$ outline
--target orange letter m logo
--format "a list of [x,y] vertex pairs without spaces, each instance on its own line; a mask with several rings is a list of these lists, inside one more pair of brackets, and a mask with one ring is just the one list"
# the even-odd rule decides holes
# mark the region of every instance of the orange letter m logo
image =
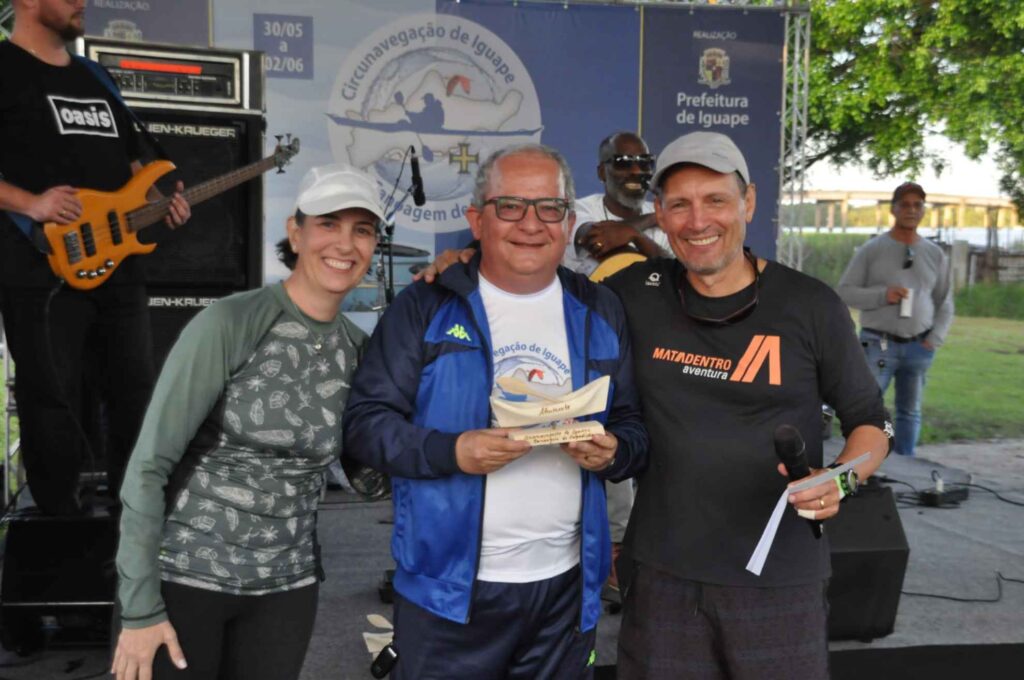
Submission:
[[769,385],[781,385],[780,337],[775,335],[755,335],[744,353],[730,379],[732,381],[751,383],[760,371],[766,360],[768,360],[769,380]]

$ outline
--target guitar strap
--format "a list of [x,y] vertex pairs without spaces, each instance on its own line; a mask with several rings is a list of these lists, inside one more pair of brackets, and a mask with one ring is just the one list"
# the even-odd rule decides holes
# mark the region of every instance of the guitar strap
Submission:
[[145,139],[162,159],[173,160],[162,145],[148,129],[145,124],[127,104],[115,82],[109,72],[99,63],[79,55],[73,55],[73,58],[90,70],[98,80],[107,88],[110,93],[118,102]]

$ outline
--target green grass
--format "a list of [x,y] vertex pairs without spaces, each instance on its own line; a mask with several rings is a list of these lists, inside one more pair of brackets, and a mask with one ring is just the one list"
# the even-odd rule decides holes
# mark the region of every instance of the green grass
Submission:
[[[783,239],[800,239],[803,244],[803,257],[801,271],[822,281],[833,287],[837,285],[856,249],[872,238],[871,234],[813,233],[806,233],[802,235],[790,234],[783,235]],[[780,244],[779,253],[786,252],[785,244]]]
[[[927,443],[994,438],[1024,438],[1024,379],[1024,322],[1004,319],[962,317],[958,315],[944,345],[938,351],[928,375],[922,410],[923,424],[920,442]],[[892,386],[887,395],[887,403],[892,407]]]
[[[0,465],[4,459],[2,450],[3,448],[3,437],[6,426],[6,419],[3,409],[6,404],[6,377],[3,358],[0,356]],[[12,439],[16,439],[19,435],[18,428],[18,423],[15,418],[12,422]],[[11,492],[15,491],[17,486],[16,482],[12,478],[12,487]],[[16,466],[19,462],[18,455],[13,459]],[[3,484],[0,484],[1,489]],[[1,499],[3,494],[0,494]]]
[[994,317],[1008,319],[1024,320],[1024,283],[1008,283],[1002,284],[978,283],[970,287],[963,289],[956,294],[955,300],[956,316],[961,317]]

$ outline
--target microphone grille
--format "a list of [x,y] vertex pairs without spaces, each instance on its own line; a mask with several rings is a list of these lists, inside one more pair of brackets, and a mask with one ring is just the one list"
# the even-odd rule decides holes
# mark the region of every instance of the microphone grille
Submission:
[[777,454],[780,458],[786,460],[793,456],[797,455],[804,449],[804,443],[799,432],[794,426],[788,424],[778,425],[774,432],[774,443]]

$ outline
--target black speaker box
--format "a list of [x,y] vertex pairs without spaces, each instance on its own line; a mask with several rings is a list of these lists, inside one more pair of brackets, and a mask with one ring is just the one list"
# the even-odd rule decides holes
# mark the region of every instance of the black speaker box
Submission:
[[845,501],[838,515],[826,523],[831,552],[832,576],[828,587],[829,613],[829,640],[855,639],[865,641],[890,634],[893,630],[909,554],[909,548],[891,489],[878,483],[863,486],[861,492]]
[[0,641],[6,649],[26,653],[42,645],[45,632],[78,642],[105,643],[108,639],[115,597],[116,573],[114,562],[116,547],[115,519],[106,513],[85,517],[51,517],[30,509],[12,513],[7,520],[0,585]]
[[[158,243],[157,249],[146,257],[147,280],[151,287],[217,287],[241,290],[260,285],[262,277],[263,191],[262,175],[192,206],[192,215],[188,223],[174,231],[163,225],[155,225],[140,233],[141,240]],[[137,108],[136,112],[176,165],[176,170],[157,183],[165,194],[173,190],[175,180],[182,180],[187,188],[218,177],[261,159],[263,152],[263,117],[250,114]]]
[[[259,176],[192,207],[192,216],[188,223],[174,231],[163,225],[154,225],[140,234],[140,240],[157,243],[156,251],[145,256],[155,359],[159,368],[184,325],[200,310],[218,298],[262,285],[263,267],[263,177]],[[180,180],[190,187],[231,172],[263,158],[263,116],[237,112],[187,111],[138,107],[135,111],[177,166],[176,170],[159,183],[159,188],[166,194],[174,190],[174,181]]]

